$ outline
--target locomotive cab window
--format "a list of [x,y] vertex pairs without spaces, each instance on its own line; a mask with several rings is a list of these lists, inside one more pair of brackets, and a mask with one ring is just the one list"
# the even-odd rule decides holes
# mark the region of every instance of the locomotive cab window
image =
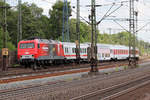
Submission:
[[20,46],[21,49],[30,48],[34,48],[34,43],[21,43]]

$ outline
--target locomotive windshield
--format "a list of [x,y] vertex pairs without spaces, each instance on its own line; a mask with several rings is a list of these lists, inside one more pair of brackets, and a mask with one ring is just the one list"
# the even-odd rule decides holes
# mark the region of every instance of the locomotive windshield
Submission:
[[21,49],[28,48],[34,48],[34,43],[21,43],[20,46]]

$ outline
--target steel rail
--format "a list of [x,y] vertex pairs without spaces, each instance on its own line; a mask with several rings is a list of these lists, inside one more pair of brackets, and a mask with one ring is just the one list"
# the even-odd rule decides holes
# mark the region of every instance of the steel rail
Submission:
[[148,76],[144,76],[134,80],[126,82],[116,85],[100,90],[93,92],[92,92],[88,94],[87,94],[77,97],[70,99],[71,100],[98,100],[96,99],[105,100],[115,98],[121,95],[123,95],[123,94],[135,89],[144,85],[150,83],[150,75],[146,75]]
[[[92,81],[97,81],[104,80],[108,77],[106,77],[97,79],[99,77],[93,77],[93,78],[91,81],[91,78],[87,79],[83,79],[80,83],[79,81],[81,80],[76,80],[76,84],[74,82],[74,81],[67,83],[61,82],[57,83],[53,82],[55,83],[49,83],[42,85],[38,85],[27,87],[15,89],[3,91],[0,91],[0,97],[3,98],[7,99],[9,98],[20,97],[18,96],[23,97],[25,94],[29,96],[27,97],[31,97],[28,95],[31,95],[30,93],[32,93],[32,97],[34,95],[41,94],[42,92],[40,91],[44,91],[48,93],[51,92],[53,92],[59,88],[61,87],[59,86],[63,87],[67,88],[65,89],[73,87],[77,85],[77,86],[81,86],[80,85],[88,83]],[[119,74],[116,76],[116,75],[111,78],[113,78],[119,76],[121,75]],[[129,74],[133,75],[131,74],[135,75],[132,73],[133,72],[129,73]],[[140,74],[141,74],[141,72],[137,73]],[[123,75],[122,77],[124,77]],[[74,84],[72,84],[73,82]],[[66,86],[68,87],[65,87]]]
[[123,91],[117,93],[104,98],[102,100],[114,99],[120,96],[124,95],[137,89],[144,86],[149,84],[150,82],[150,80],[146,81],[145,82],[138,85],[132,87]]
[[[64,73],[62,69],[59,73],[59,71],[56,71],[52,73],[43,73],[45,72],[41,73],[38,73],[33,75],[31,72],[31,74],[27,74],[27,75],[25,73],[23,76],[18,76],[19,77],[15,76],[17,77],[7,78],[9,79],[5,78],[0,80],[0,84],[5,83],[16,82],[22,80],[20,81],[27,80],[36,79],[40,78],[44,78],[48,77],[57,76],[69,74],[73,74],[81,72],[87,72],[89,69],[89,67],[85,68],[81,69],[83,68],[79,69],[70,71],[64,70]],[[105,64],[107,65],[99,66],[99,69],[113,68],[115,65],[115,67],[118,66],[122,66],[126,64],[127,63],[122,63],[118,64],[118,62],[116,65],[116,63],[112,65]],[[26,75],[25,77],[24,75],[25,75]]]
[[[73,69],[86,68],[90,68],[90,64],[86,64],[76,65],[71,64],[67,65],[61,65],[61,68],[60,65],[56,65],[52,67],[48,66],[48,68],[47,69],[34,71],[33,70],[31,71],[32,70],[26,71],[24,71],[28,69],[21,70],[21,71],[20,73],[19,69],[16,69],[14,73],[13,72],[9,73],[9,72],[2,73],[0,74],[0,78],[7,77],[15,75],[15,76],[18,75],[16,76],[20,75],[29,74],[27,75],[31,74],[35,74],[49,72],[63,71]],[[97,65],[101,67],[103,66],[120,63],[125,63],[128,61],[121,61],[117,62],[103,62],[99,64]]]
[[[14,90],[6,91],[0,92],[0,97],[5,98],[5,100],[9,98],[16,98],[21,97],[19,98],[26,97],[30,98],[31,96],[35,96],[34,97],[38,95],[36,94],[48,93],[53,92],[59,90],[60,87],[65,87],[64,89],[70,88],[76,86],[78,86],[89,83],[90,82],[94,82],[104,80],[108,79],[106,78],[108,77],[102,78],[98,78],[99,76],[97,77],[93,77],[93,79],[89,78],[90,79],[82,79],[82,80],[83,81],[79,82],[80,80],[76,80],[75,82],[73,81],[65,83],[62,82],[54,84],[46,84],[30,87],[25,87],[24,89],[22,88]],[[147,71],[144,67],[143,72],[141,69],[140,72],[136,73],[137,75],[141,75],[143,73],[145,73],[145,70],[147,73]],[[111,78],[114,78],[118,76],[118,78],[121,74],[122,76],[120,77],[126,77],[122,75],[122,73],[119,74],[118,72],[118,74],[113,76],[111,74]],[[129,76],[134,75],[135,75],[135,73],[132,73],[136,71],[136,69],[132,70],[134,71],[128,72],[128,74]],[[132,75],[129,75],[130,74]]]

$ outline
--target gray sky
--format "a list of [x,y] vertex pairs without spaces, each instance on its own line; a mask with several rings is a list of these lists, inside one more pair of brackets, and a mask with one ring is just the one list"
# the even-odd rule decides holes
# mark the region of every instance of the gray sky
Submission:
[[[112,5],[114,3],[116,3],[116,5],[112,8],[110,12],[119,7],[121,3],[119,3],[124,1],[123,6],[114,13],[110,15],[113,16],[108,18],[108,19],[112,19],[115,15],[115,18],[129,18],[129,2],[124,2],[130,0],[96,0],[96,4],[100,5],[104,5],[100,7],[99,6],[96,10],[98,11],[96,13],[97,17],[97,21],[99,21],[102,17],[108,10]],[[150,0],[140,0],[137,2],[135,2],[135,7],[138,12],[139,12],[139,16],[138,17],[140,21],[139,20],[138,25],[139,29],[143,26],[149,22],[150,22]],[[112,29],[111,32],[111,34],[121,31],[123,31],[119,29],[123,29],[120,26],[113,21],[111,20],[103,20],[102,23],[99,24],[99,29],[101,33],[106,32],[106,33],[110,33],[110,28]],[[39,7],[43,8],[44,12],[44,14],[48,16],[48,12],[50,8],[51,10],[52,5],[58,0],[22,0],[22,2],[26,2],[33,3],[37,4]],[[81,16],[87,20],[88,20],[88,16],[90,13],[90,7],[86,7],[86,5],[90,5],[91,4],[91,0],[80,0],[80,2]],[[141,30],[143,31],[139,31],[138,34],[139,39],[143,39],[145,41],[149,41],[150,43],[150,31],[149,31]],[[129,28],[129,22],[125,21],[116,21],[120,24],[126,29],[128,30]],[[8,2],[14,5],[18,4],[17,3],[17,0],[5,0]],[[76,0],[67,0],[71,2],[71,7],[76,6]],[[149,24],[143,29],[150,29],[150,25]],[[74,19],[76,16],[76,15],[73,11],[72,14]],[[72,9],[75,11],[76,11],[76,9]]]

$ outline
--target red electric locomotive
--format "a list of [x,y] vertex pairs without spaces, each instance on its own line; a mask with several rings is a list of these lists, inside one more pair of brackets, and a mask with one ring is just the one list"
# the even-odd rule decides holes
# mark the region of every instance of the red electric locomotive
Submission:
[[18,59],[21,65],[25,65],[26,67],[32,65],[32,68],[35,69],[39,66],[41,65],[45,65],[50,63],[54,63],[54,62],[56,63],[57,61],[61,62],[64,58],[64,54],[63,47],[61,43],[56,41],[44,39],[30,39],[28,40],[23,40],[18,43]]

